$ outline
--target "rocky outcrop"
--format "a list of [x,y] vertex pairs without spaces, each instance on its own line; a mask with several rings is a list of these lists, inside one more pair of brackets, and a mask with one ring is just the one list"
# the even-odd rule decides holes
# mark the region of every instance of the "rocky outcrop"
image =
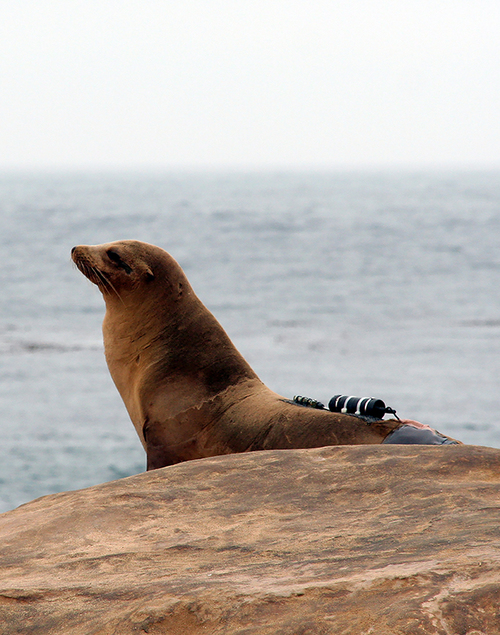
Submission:
[[192,461],[79,491],[46,496],[0,516],[0,630],[2,634],[124,635],[141,633],[177,635],[323,635],[327,634],[354,635],[493,635],[500,632],[500,450],[469,446],[382,446],[378,445],[258,452]]

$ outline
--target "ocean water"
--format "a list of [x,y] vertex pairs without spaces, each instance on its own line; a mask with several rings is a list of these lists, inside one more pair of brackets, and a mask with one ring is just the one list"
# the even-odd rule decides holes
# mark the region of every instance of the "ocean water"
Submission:
[[145,470],[145,455],[104,361],[101,333],[104,305],[100,292],[77,271],[70,261],[70,249],[77,244],[95,244],[129,237],[161,245],[180,262],[194,288],[265,383],[283,396],[306,395],[325,402],[337,393],[381,398],[404,418],[414,418],[468,443],[500,447],[499,387],[500,367],[500,172],[373,173],[317,173],[0,174],[1,293],[0,298],[0,512],[44,494],[80,488]]

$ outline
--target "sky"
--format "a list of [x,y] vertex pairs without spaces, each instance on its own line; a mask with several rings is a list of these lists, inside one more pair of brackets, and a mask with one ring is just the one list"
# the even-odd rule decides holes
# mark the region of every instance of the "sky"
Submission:
[[239,169],[450,168],[500,168],[500,1],[491,0],[1,0],[0,5],[0,169]]

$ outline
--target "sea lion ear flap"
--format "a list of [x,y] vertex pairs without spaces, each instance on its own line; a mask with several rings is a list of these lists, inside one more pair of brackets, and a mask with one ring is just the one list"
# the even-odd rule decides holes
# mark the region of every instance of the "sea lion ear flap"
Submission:
[[146,268],[145,276],[147,280],[148,281],[152,281],[155,277],[153,272],[151,268],[149,267]]

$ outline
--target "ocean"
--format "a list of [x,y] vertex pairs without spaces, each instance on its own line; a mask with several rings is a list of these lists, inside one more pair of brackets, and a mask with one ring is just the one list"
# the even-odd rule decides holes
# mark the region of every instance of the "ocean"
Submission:
[[75,269],[69,257],[72,246],[132,238],[158,244],[179,260],[197,294],[219,320],[243,355],[270,389],[290,398],[299,393],[326,402],[336,393],[380,398],[403,418],[416,419],[467,443],[500,447],[500,421],[497,413],[500,364],[500,172],[435,172],[104,173],[0,174],[1,282],[0,307],[0,512],[46,494],[81,488],[144,471],[146,456],[106,368],[100,329],[105,307],[99,291]]

